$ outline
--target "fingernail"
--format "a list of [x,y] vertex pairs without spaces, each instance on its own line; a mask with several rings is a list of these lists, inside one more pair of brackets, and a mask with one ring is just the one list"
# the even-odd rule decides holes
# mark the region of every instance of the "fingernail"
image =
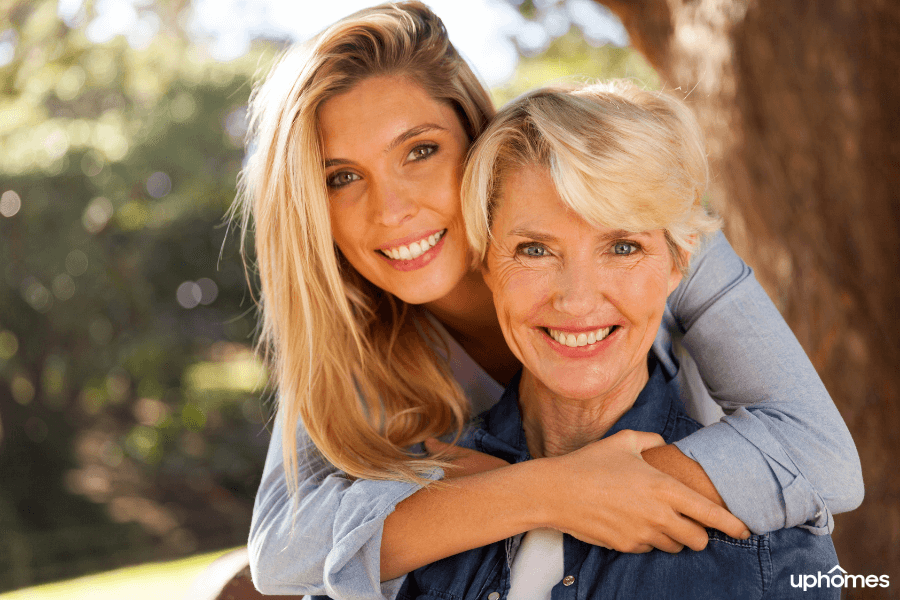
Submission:
[[741,539],[747,539],[749,538],[751,534],[750,531],[745,529],[741,535]]

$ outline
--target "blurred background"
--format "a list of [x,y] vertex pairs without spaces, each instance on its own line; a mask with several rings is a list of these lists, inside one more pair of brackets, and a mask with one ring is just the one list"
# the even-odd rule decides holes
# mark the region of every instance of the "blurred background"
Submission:
[[[176,557],[245,543],[269,435],[266,427],[271,407],[265,369],[252,353],[255,316],[235,238],[222,218],[235,194],[236,178],[244,157],[245,109],[254,76],[265,72],[280,50],[293,40],[304,40],[335,20],[368,3],[163,1],[123,0],[89,2],[48,0],[4,4],[0,24],[0,413],[0,591],[139,562]],[[460,46],[503,101],[539,83],[569,74],[628,75],[656,86],[655,73],[627,44],[623,27],[607,11],[589,1],[538,8],[486,0],[434,3]],[[466,10],[487,15],[480,29],[466,26]]]
[[[265,453],[272,405],[265,369],[252,353],[255,314],[233,232],[224,220],[244,156],[245,107],[253,83],[287,44],[305,39],[344,15],[376,2],[321,2],[289,0],[0,0],[0,588],[0,592],[126,565],[174,558],[244,544]],[[860,445],[868,490],[863,508],[839,520],[835,538],[844,567],[852,573],[891,574],[900,590],[900,482],[893,466],[898,451],[898,290],[900,115],[900,9],[882,4],[859,8],[828,0],[811,7],[792,0],[765,9],[743,1],[633,2],[578,0],[436,0],[428,2],[444,19],[452,38],[501,103],[530,88],[562,78],[630,77],[650,87],[668,86],[687,93],[707,134],[714,173],[711,200],[727,220],[727,235],[756,272],[810,354]]]

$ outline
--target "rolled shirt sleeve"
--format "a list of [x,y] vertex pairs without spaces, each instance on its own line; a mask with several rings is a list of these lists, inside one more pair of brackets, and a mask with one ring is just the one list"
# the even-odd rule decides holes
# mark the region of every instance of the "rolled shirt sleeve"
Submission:
[[[301,424],[297,429],[299,487],[293,501],[287,485],[282,458],[281,414],[276,418],[261,483],[255,502],[248,545],[253,583],[264,594],[302,595],[324,595],[351,600],[394,598],[404,578],[380,583],[380,550],[384,521],[398,503],[421,488],[413,484],[393,481],[349,480],[320,456]],[[433,480],[442,477],[443,473],[438,469],[427,476]]]
[[669,308],[677,326],[674,336],[693,358],[710,395],[727,413],[721,420],[675,443],[683,453],[700,463],[733,514],[742,519],[755,534],[798,525],[820,535],[833,531],[833,514],[852,510],[862,502],[863,488],[859,458],[850,433],[805,352],[746,264],[735,253],[721,233],[715,235],[695,260],[691,274],[669,298]]

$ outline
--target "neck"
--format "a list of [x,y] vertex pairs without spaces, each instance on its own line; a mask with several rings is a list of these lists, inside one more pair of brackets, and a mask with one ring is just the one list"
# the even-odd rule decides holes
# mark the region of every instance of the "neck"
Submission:
[[442,298],[425,306],[443,325],[475,362],[479,364],[489,375],[502,384],[508,382],[521,366],[506,344],[494,307],[492,293],[485,283],[479,269],[469,272],[451,292]]
[[436,301],[426,304],[426,308],[457,337],[467,337],[476,339],[486,330],[499,331],[499,325],[494,307],[492,295],[479,270],[477,269],[468,272],[461,282],[455,286],[451,292]]
[[539,381],[526,369],[519,386],[519,401],[529,453],[535,458],[558,456],[572,452],[601,438],[632,406],[649,379],[648,369],[645,362],[630,373],[610,391],[598,397],[586,399],[568,398],[555,393]]

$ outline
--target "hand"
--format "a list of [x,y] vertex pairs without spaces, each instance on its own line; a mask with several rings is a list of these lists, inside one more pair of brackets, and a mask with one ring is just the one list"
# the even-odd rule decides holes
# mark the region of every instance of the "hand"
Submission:
[[439,454],[443,454],[445,458],[449,458],[452,464],[450,468],[445,469],[445,479],[460,477],[488,471],[510,465],[506,461],[477,451],[450,445],[433,438],[429,438],[423,443],[429,455],[433,457]]
[[709,540],[704,527],[713,527],[733,537],[744,539],[749,536],[746,526],[729,512],[673,478],[647,464],[640,455],[644,450],[665,445],[660,435],[631,431],[623,431],[571,453],[545,460],[553,463],[546,471],[547,479],[542,491],[552,512],[547,524],[586,542],[629,553],[647,552],[654,548],[673,553],[680,552],[685,545],[694,550],[703,550]]

